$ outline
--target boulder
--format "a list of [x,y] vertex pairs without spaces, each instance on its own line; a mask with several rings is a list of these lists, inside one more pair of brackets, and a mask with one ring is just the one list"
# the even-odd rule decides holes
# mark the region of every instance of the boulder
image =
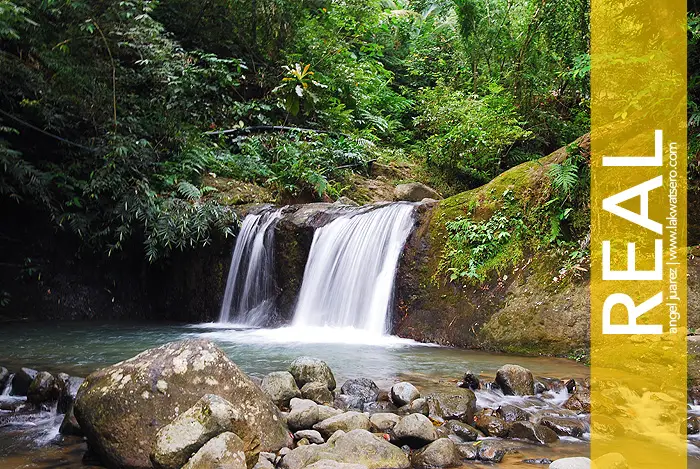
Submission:
[[505,395],[514,395],[521,396],[534,394],[534,379],[532,373],[526,368],[516,365],[507,364],[498,369],[496,376],[496,382],[499,386]]
[[345,410],[362,410],[364,403],[361,397],[342,394],[338,394],[333,403],[334,407]]
[[341,395],[351,396],[359,399],[361,404],[359,408],[362,408],[363,404],[376,402],[379,395],[379,389],[375,383],[371,380],[366,378],[360,378],[358,379],[351,379],[346,381],[341,388]]
[[293,376],[296,381],[298,387],[301,388],[307,383],[312,382],[319,382],[325,384],[328,389],[332,391],[336,388],[336,382],[334,376],[329,366],[322,360],[310,357],[299,357],[293,361],[290,366],[289,371]]
[[556,460],[549,465],[549,469],[593,469],[592,464],[590,459],[585,457],[574,457],[572,458],[564,458]]
[[404,417],[395,425],[393,431],[394,435],[400,442],[413,448],[420,448],[438,439],[435,428],[429,418],[419,413],[415,413]]
[[591,413],[590,391],[586,388],[579,386],[577,386],[574,394],[569,397],[563,406],[566,409],[571,410],[578,413]]
[[418,398],[409,405],[410,412],[419,413],[426,415],[430,414],[429,413],[429,406],[426,398]]
[[[240,410],[236,409],[231,403],[218,396],[209,394],[204,396],[194,405],[158,431],[151,458],[155,466],[164,469],[177,469],[187,462],[191,455],[199,450],[206,443],[216,436],[227,432],[235,434],[252,466],[257,460],[257,456],[259,452],[260,436],[251,429]],[[220,443],[215,449],[220,449],[226,446]]]
[[395,405],[399,407],[410,404],[420,397],[420,393],[416,387],[410,383],[406,382],[401,382],[393,385],[390,391],[391,399]]
[[393,413],[376,413],[370,416],[370,422],[374,431],[382,433],[387,433],[392,432],[398,422],[401,420],[401,417]]
[[459,456],[454,443],[449,438],[440,438],[422,449],[416,452],[411,459],[414,467],[419,468],[440,468],[453,466],[458,462]]
[[362,406],[362,411],[370,414],[381,413],[394,413],[398,412],[398,408],[391,402],[385,401],[379,401],[366,403]]
[[474,418],[474,424],[476,428],[484,433],[485,435],[495,437],[504,437],[509,434],[510,424],[504,420],[491,409],[483,409],[476,414]]
[[324,404],[333,402],[334,398],[333,394],[324,383],[316,382],[309,382],[304,385],[301,390],[301,397],[311,400],[319,404]]
[[427,397],[428,411],[428,416],[432,419],[440,422],[448,420],[459,420],[471,425],[473,421],[473,417],[476,410],[476,398],[472,390],[460,388],[457,388],[450,393],[436,393],[432,394]]
[[469,370],[465,374],[461,382],[460,383],[460,387],[467,388],[467,389],[476,390],[480,389],[481,385],[478,375]]
[[60,396],[61,388],[58,380],[48,372],[43,371],[38,373],[30,385],[27,391],[27,401],[34,404],[42,404],[48,402],[56,402]]
[[579,438],[587,431],[587,427],[585,423],[577,419],[567,419],[555,417],[546,417],[541,419],[540,419],[538,423],[554,431],[557,435],[574,437]]
[[229,432],[225,432],[211,439],[196,452],[181,469],[245,469],[254,465],[246,466],[246,456],[244,452],[244,443],[236,434]]
[[464,444],[457,444],[455,445],[457,453],[460,459],[465,460],[473,460],[477,459],[478,453],[478,445],[471,443],[466,443]]
[[259,451],[275,451],[292,444],[292,439],[277,408],[263,391],[258,387],[214,344],[205,340],[188,340],[167,344],[144,352],[130,359],[92,373],[81,386],[75,404],[75,414],[91,448],[107,466],[125,468],[148,468],[152,466],[149,456],[154,446],[158,430],[171,422],[181,413],[195,405],[204,394],[215,394],[228,401],[242,421],[260,441]]
[[700,419],[696,416],[688,416],[685,426],[685,431],[687,435],[694,435],[700,433]]
[[501,462],[507,452],[507,449],[503,442],[495,440],[485,440],[478,446],[477,453],[477,459],[481,460],[481,461],[497,463]]
[[58,413],[67,413],[69,409],[73,406],[78,391],[84,380],[84,378],[70,376],[64,373],[58,373],[57,378],[61,384],[61,389],[57,410]]
[[394,200],[399,201],[419,202],[426,198],[431,199],[438,200],[442,198],[435,190],[419,182],[411,182],[413,183],[400,184],[395,187],[394,192]]
[[530,413],[520,408],[509,404],[505,404],[496,409],[496,414],[506,422],[527,421],[530,419],[531,415]]
[[510,428],[508,435],[511,438],[515,438],[527,440],[540,444],[545,444],[552,443],[559,440],[559,439],[556,433],[550,429],[541,425],[528,422],[514,422]]
[[369,418],[364,414],[358,412],[350,411],[324,420],[314,425],[312,429],[319,431],[324,438],[328,438],[334,433],[339,430],[346,432],[349,432],[357,429],[370,430],[371,426]]
[[344,196],[340,196],[334,203],[335,204],[341,205],[352,206],[356,207],[360,205],[359,204],[353,200],[348,197]]
[[357,429],[348,433],[338,432],[323,445],[310,445],[298,447],[287,454],[281,461],[279,465],[280,469],[302,469],[319,461],[328,460],[344,463],[350,463],[363,465],[370,469],[408,469],[410,465],[408,458],[402,450],[383,439],[365,430]]
[[267,459],[262,457],[259,457],[258,463],[252,468],[255,469],[275,469],[275,465]]
[[318,421],[322,421],[334,416],[338,415],[343,413],[343,411],[329,406],[323,405],[318,405],[319,419]]
[[467,442],[476,441],[480,437],[484,435],[481,432],[475,428],[465,423],[459,421],[453,420],[449,420],[440,428],[444,428],[448,433],[456,436],[460,439]]
[[264,377],[260,387],[272,400],[278,407],[287,408],[291,399],[301,397],[302,394],[295,381],[294,377],[289,372],[283,371],[270,373]]
[[290,429],[295,431],[309,429],[321,420],[319,412],[319,405],[312,401],[305,399],[297,399],[295,398],[290,401],[291,410],[287,416],[287,423]]
[[318,431],[314,430],[301,430],[294,433],[294,439],[299,440],[306,439],[309,443],[318,444],[323,444],[325,441],[322,436]]
[[348,463],[343,463],[330,460],[322,460],[307,466],[305,469],[367,469],[367,465]]
[[84,436],[79,424],[76,420],[73,409],[72,405],[65,414],[62,422],[59,428],[59,433],[63,435]]
[[26,368],[21,368],[14,376],[12,383],[11,394],[15,396],[26,396],[29,388],[32,382],[37,375],[38,371],[32,369]]

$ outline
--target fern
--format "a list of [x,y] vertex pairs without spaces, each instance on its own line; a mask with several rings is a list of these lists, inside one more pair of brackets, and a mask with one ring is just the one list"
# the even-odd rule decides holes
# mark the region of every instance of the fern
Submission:
[[193,201],[200,199],[202,195],[202,191],[200,191],[197,187],[187,181],[183,181],[178,184],[177,190],[178,194],[188,200]]
[[549,175],[552,181],[555,190],[563,196],[568,197],[575,189],[579,181],[579,169],[577,164],[570,158],[559,164],[555,163],[550,166]]

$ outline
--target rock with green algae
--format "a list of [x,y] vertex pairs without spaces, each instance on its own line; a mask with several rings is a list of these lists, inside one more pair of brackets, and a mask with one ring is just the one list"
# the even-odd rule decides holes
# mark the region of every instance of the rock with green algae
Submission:
[[289,373],[285,371],[271,372],[263,378],[261,385],[263,390],[272,400],[278,407],[288,407],[291,399],[301,397],[301,392],[296,383],[293,376]]
[[225,432],[211,439],[196,452],[181,469],[245,469],[252,466],[246,465],[246,455],[244,449],[244,443],[236,434],[229,432]]
[[[164,426],[158,431],[151,458],[155,466],[162,469],[178,469],[186,463],[192,454],[196,452],[214,437],[226,432],[235,433],[236,437],[241,443],[241,450],[245,452],[245,459],[249,461],[251,466],[256,462],[259,451],[260,436],[252,431],[239,409],[235,408],[232,404],[219,396],[209,394],[204,396],[193,406],[178,416],[169,424]],[[214,449],[227,446],[229,439],[225,439]]]
[[402,450],[383,439],[365,430],[357,429],[347,433],[340,431],[335,434],[325,444],[300,446],[283,457],[279,467],[283,469],[301,469],[320,461],[327,460],[343,463],[350,463],[363,465],[370,469],[407,469],[411,466],[408,458]]
[[207,340],[188,340],[168,344],[145,351],[130,359],[92,373],[81,386],[75,404],[75,414],[91,449],[107,467],[116,467],[128,469],[144,469],[153,467],[149,456],[153,448],[158,430],[191,407],[205,394],[215,394],[229,401],[260,440],[260,451],[275,451],[292,444],[292,438],[276,406],[225,354],[220,348]]

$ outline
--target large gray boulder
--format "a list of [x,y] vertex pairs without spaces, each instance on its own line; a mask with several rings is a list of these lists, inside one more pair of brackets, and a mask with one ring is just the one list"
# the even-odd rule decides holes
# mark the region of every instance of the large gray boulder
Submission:
[[339,430],[346,432],[349,432],[356,429],[371,430],[371,424],[369,419],[365,414],[357,412],[351,411],[324,420],[314,425],[312,429],[319,431],[324,438],[328,438],[334,433]]
[[21,368],[14,376],[11,385],[11,394],[15,396],[26,396],[31,383],[37,375],[38,371],[28,368]]
[[510,438],[514,438],[526,440],[540,444],[546,444],[560,440],[556,433],[547,427],[529,422],[515,422],[510,428],[508,435]]
[[438,439],[435,428],[429,418],[419,413],[415,413],[404,417],[393,427],[394,435],[402,444],[406,444],[413,448],[419,448]]
[[393,385],[390,391],[391,400],[399,407],[410,404],[420,397],[420,393],[416,387],[410,383],[406,382],[401,382]]
[[564,458],[553,461],[549,466],[549,469],[594,469],[594,466],[589,458],[583,457],[574,457],[572,458]]
[[484,436],[481,432],[475,428],[465,423],[455,420],[449,420],[441,427],[450,434],[457,436],[461,440],[468,442],[476,441],[478,438]]
[[496,376],[496,381],[505,395],[515,395],[519,396],[530,395],[534,395],[535,391],[534,386],[534,379],[532,373],[527,369],[518,365],[507,364],[498,369]]
[[310,429],[321,420],[319,409],[320,406],[311,400],[294,398],[290,402],[291,410],[287,416],[287,423],[290,429],[296,431],[301,430]]
[[51,374],[43,371],[38,373],[31,383],[27,391],[27,401],[34,404],[41,404],[47,402],[57,402],[61,392],[60,382]]
[[291,399],[301,397],[301,392],[297,385],[293,376],[289,372],[283,371],[270,373],[264,377],[261,384],[261,388],[272,400],[278,407],[288,407]]
[[372,380],[365,378],[360,378],[356,379],[351,379],[346,381],[341,388],[341,395],[350,396],[357,399],[358,405],[352,405],[355,407],[362,409],[363,405],[369,403],[376,402],[379,395],[379,388]]
[[428,416],[432,419],[441,422],[449,420],[459,420],[472,425],[474,415],[476,411],[476,398],[472,390],[461,388],[456,388],[449,393],[436,393],[429,395],[426,399],[428,407]]
[[442,198],[435,190],[421,183],[415,182],[402,184],[397,185],[394,191],[394,200],[399,201],[419,202],[425,199],[431,199],[438,200]]
[[308,382],[301,389],[301,395],[304,399],[308,399],[320,404],[332,403],[334,399],[334,395],[327,387],[324,383],[318,382]]
[[459,456],[455,445],[449,438],[440,438],[414,454],[411,459],[414,467],[419,468],[440,468],[454,466],[458,462]]
[[214,344],[205,340],[188,340],[167,344],[144,352],[130,359],[92,373],[81,386],[75,404],[75,414],[92,450],[109,467],[131,469],[152,468],[149,456],[156,440],[158,430],[171,422],[181,413],[192,407],[205,394],[215,394],[227,400],[259,439],[261,451],[275,451],[292,444],[292,438],[277,408],[267,395]]
[[336,383],[335,378],[329,366],[322,360],[310,357],[299,357],[293,361],[290,366],[289,371],[293,376],[299,388],[303,387],[306,383],[313,382],[319,382],[325,384],[328,389],[332,391],[336,388]]
[[181,469],[245,469],[247,468],[243,442],[236,434],[229,432],[225,432],[213,438],[201,447],[197,452]]
[[474,418],[474,426],[488,436],[497,437],[505,437],[508,433],[511,425],[503,419],[491,409],[483,409],[477,413]]
[[402,450],[383,439],[365,430],[358,429],[347,433],[340,432],[323,445],[307,445],[298,447],[285,456],[279,465],[280,469],[302,469],[319,461],[328,460],[344,463],[350,463],[363,465],[370,469],[408,469],[410,465],[408,458]]
[[393,413],[375,413],[370,416],[370,421],[374,430],[381,433],[388,433],[392,431],[395,427],[397,423],[401,420],[401,417]]
[[251,467],[257,460],[257,456],[259,452],[260,436],[251,430],[241,411],[235,408],[232,404],[218,396],[209,394],[204,396],[194,405],[158,431],[151,458],[155,466],[164,469],[178,469],[186,463],[192,454],[198,451],[207,442],[218,435],[226,432],[233,433],[242,441],[242,450],[246,452],[246,457],[251,463]]

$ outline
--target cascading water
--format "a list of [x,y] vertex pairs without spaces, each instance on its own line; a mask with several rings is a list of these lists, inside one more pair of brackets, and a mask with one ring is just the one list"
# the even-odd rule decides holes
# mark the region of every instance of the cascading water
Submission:
[[273,246],[275,225],[281,216],[281,210],[274,210],[261,213],[247,215],[244,220],[234,248],[223,301],[219,321],[226,323],[233,321],[241,325],[254,326],[259,326],[263,325],[268,312],[272,306],[272,302],[275,292],[275,286],[273,274],[274,260],[274,251]]
[[397,203],[344,215],[315,231],[299,297],[294,316],[293,325],[299,327],[351,327],[368,334],[379,335],[387,333],[387,318],[393,298],[393,291],[396,267],[404,245],[412,229],[414,204]]

